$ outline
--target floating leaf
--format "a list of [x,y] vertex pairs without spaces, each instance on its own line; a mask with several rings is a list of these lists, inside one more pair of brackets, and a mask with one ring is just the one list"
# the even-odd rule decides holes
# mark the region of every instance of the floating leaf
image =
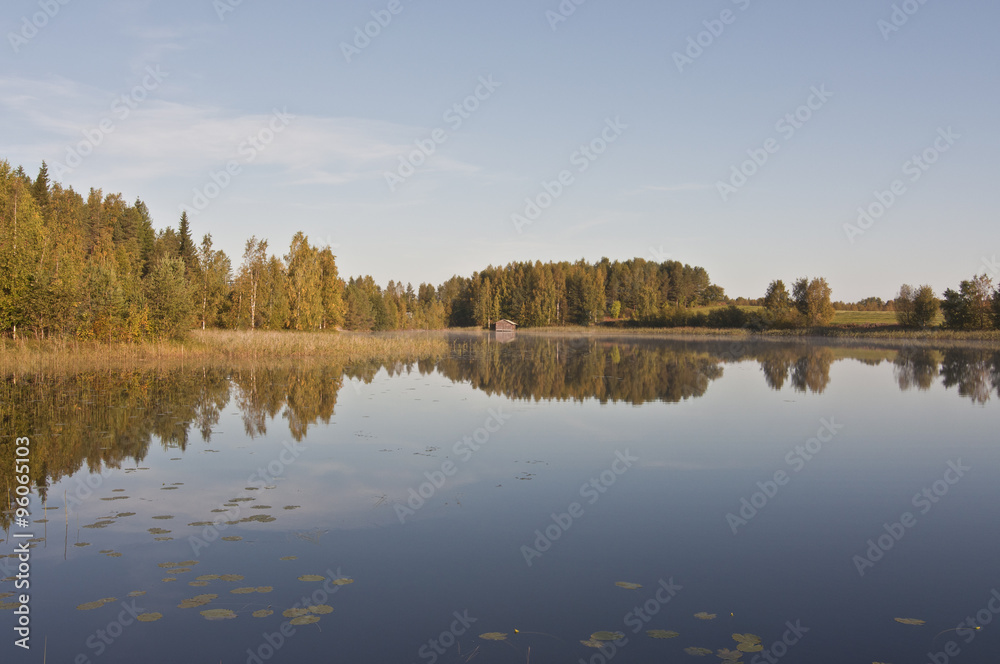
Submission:
[[226,574],[219,577],[220,580],[229,582],[236,581],[240,581],[244,579],[243,575],[231,574]]
[[172,519],[175,517],[172,515],[156,515],[158,516],[153,516],[152,519],[157,520],[167,520]]
[[151,534],[158,535],[167,534],[173,531],[164,529],[157,527],[146,529]]
[[642,587],[643,585],[629,582],[619,582],[615,583],[616,586],[627,589],[637,589]]
[[899,623],[907,625],[914,625],[916,626],[923,625],[927,622],[919,619],[905,618],[895,618],[894,620]]
[[290,624],[295,626],[311,624],[318,622],[321,618],[319,616],[311,615],[306,615],[295,618],[290,621]]
[[743,634],[735,633],[732,636],[733,639],[739,643],[744,643],[755,644],[761,642],[761,637],[750,633]]
[[90,546],[90,542],[79,542],[74,544],[74,546],[79,547],[83,547]]
[[675,631],[665,630],[650,630],[646,632],[647,636],[658,639],[668,639],[678,637],[679,633]]
[[170,574],[177,574],[186,573],[191,571],[191,568],[174,568],[170,569]]
[[230,591],[233,594],[247,594],[254,593],[256,589],[253,587],[243,587],[241,588],[237,588]]
[[258,587],[256,588],[256,592],[261,593],[269,593],[273,591],[273,587],[269,586],[261,586],[263,587]]
[[344,578],[339,578],[332,581],[331,583],[335,585],[340,586],[346,585],[354,583],[354,579]]
[[236,613],[228,609],[212,609],[210,610],[206,610],[199,612],[208,620],[219,620],[232,619],[236,617]]
[[737,649],[743,652],[759,652],[763,650],[763,646],[758,643],[753,643],[741,642],[737,647]]
[[223,542],[224,541],[241,541],[243,538],[240,536],[226,536],[221,538]]
[[710,614],[706,612],[701,612],[694,614],[694,617],[699,619],[706,620],[711,620],[716,618],[718,614]]
[[712,654],[712,650],[704,648],[696,647],[689,647],[684,649],[685,653],[696,656],[703,656]]
[[177,581],[177,577],[167,577],[162,579],[162,582],[166,583],[169,582]]
[[198,580],[189,582],[189,585],[195,587],[202,587],[207,586],[210,584],[206,581],[196,581]]
[[306,582],[314,582],[323,581],[325,577],[320,575],[303,575],[299,577],[298,576],[298,580]]
[[[5,611],[17,608],[22,605],[18,602],[0,602],[0,611]],[[96,607],[90,607],[93,608],[98,608]]]
[[195,608],[206,604],[218,598],[218,595],[214,594],[202,594],[189,599],[183,600],[181,604],[178,605],[178,608],[186,609],[189,608]]
[[264,618],[268,617],[274,613],[272,610],[264,609],[253,611],[252,616],[256,618]]
[[287,618],[294,618],[306,615],[310,613],[308,609],[302,608],[292,608],[284,611],[282,615]]
[[589,640],[581,640],[580,643],[586,647],[595,648],[601,648],[605,645],[600,641],[595,640],[591,639]]
[[216,574],[211,574],[207,575],[204,575],[196,577],[196,581],[201,581],[220,580],[220,576]]
[[96,609],[102,607],[106,604],[116,601],[117,598],[110,597],[112,598],[105,598],[76,606],[77,610],[91,610]]
[[625,637],[624,633],[607,631],[599,631],[591,634],[591,640],[602,641],[615,641]]
[[137,620],[143,622],[153,622],[159,620],[163,617],[160,613],[152,612],[154,613],[146,613],[140,614],[136,616]]
[[92,524],[84,525],[83,528],[92,529],[98,529],[108,527],[106,526],[111,525],[115,522],[111,520],[101,520]]
[[284,510],[292,510],[300,508],[300,506],[296,505],[288,505],[283,507]]
[[214,525],[212,521],[198,521],[196,522],[192,522],[188,524],[188,526],[197,527],[202,527]]
[[506,640],[508,636],[508,633],[492,632],[482,634],[478,637],[485,640],[499,641]]
[[326,605],[313,605],[306,608],[311,613],[319,615],[325,615],[333,612],[333,607]]
[[728,661],[736,661],[743,657],[743,652],[726,649],[721,649],[717,651],[717,656],[721,659]]

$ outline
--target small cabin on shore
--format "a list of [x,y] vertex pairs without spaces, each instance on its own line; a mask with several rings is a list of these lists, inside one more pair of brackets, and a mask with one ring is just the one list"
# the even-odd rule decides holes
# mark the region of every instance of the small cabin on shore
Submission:
[[498,320],[495,325],[495,332],[512,332],[516,331],[517,325],[515,322],[505,319],[501,320]]

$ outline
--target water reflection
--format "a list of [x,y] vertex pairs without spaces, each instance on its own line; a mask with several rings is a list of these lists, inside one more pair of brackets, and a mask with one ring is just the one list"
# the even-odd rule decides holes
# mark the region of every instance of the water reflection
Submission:
[[[712,382],[722,379],[726,366],[736,363],[757,362],[769,389],[821,393],[829,386],[835,362],[891,363],[899,390],[930,390],[937,382],[980,405],[1000,394],[1000,351],[972,348],[864,348],[793,343],[739,343],[711,341],[670,341],[648,338],[595,338],[521,335],[503,344],[484,335],[457,336],[451,338],[451,353],[443,359],[385,365],[373,362],[350,366],[280,363],[243,366],[101,371],[73,374],[8,376],[0,386],[0,412],[6,435],[0,448],[10,447],[15,432],[43,443],[34,450],[33,479],[43,500],[49,485],[86,467],[92,472],[142,462],[153,444],[184,451],[195,434],[208,443],[224,409],[231,403],[239,410],[247,437],[266,435],[268,424],[280,415],[294,440],[303,440],[311,426],[330,421],[346,378],[371,382],[378,373],[436,373],[484,392],[513,399],[621,402],[637,405],[658,401],[675,402],[705,396]],[[3,481],[11,482],[9,464],[1,472]],[[3,515],[0,524],[6,528],[9,515]]]

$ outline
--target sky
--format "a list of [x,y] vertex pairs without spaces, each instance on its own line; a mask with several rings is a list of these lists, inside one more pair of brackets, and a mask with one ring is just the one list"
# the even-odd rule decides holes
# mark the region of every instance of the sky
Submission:
[[0,10],[0,157],[35,174],[44,159],[53,178],[85,195],[92,187],[148,203],[157,229],[175,225],[187,209],[196,240],[207,232],[238,266],[248,236],[266,238],[272,253],[283,256],[295,231],[304,231],[314,245],[333,247],[342,276],[370,274],[378,281],[432,282],[515,261],[643,258],[701,265],[730,296],[760,297],[773,279],[825,276],[836,300],[894,296],[902,283],[929,284],[939,293],[981,272],[1000,280],[996,188],[1000,135],[997,120],[1000,5],[986,0],[864,0],[772,2],[761,0],[505,0],[367,0],[360,2],[229,0],[6,0]]

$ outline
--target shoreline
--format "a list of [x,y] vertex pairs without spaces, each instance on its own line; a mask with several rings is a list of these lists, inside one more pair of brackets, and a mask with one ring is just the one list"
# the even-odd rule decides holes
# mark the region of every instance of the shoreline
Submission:
[[[442,355],[449,351],[448,337],[464,335],[489,339],[494,333],[476,328],[451,328],[440,330],[415,330],[376,332],[325,332],[194,330],[184,341],[160,341],[140,343],[106,343],[69,339],[0,341],[0,373],[10,375],[42,371],[84,371],[89,369],[216,362],[241,363],[249,361],[314,359],[346,364],[370,361],[392,362],[417,360]],[[780,343],[867,347],[963,347],[1000,351],[1000,331],[965,332],[948,330],[913,330],[827,327],[756,332],[743,329],[608,327],[569,327],[525,328],[515,333],[516,337],[569,337],[655,339],[685,341]]]

